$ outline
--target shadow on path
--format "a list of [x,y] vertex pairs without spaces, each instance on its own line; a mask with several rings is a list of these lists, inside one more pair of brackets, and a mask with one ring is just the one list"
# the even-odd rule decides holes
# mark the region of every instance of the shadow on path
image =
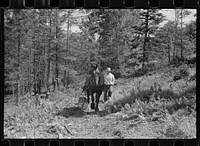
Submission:
[[107,110],[102,110],[98,112],[93,111],[87,112],[85,112],[85,114],[90,115],[97,115],[101,117],[103,117],[109,114]]
[[86,115],[97,115],[101,117],[105,116],[109,114],[107,110],[103,110],[98,112],[92,111],[85,111],[80,107],[68,107],[70,108],[65,108],[62,110],[56,113],[56,115],[60,115],[66,117],[66,118],[71,117],[76,117],[80,118]]
[[76,117],[82,117],[86,114],[85,113],[80,107],[68,107],[70,108],[65,108],[61,111],[57,112],[56,115],[60,115],[66,117],[67,118],[71,116]]

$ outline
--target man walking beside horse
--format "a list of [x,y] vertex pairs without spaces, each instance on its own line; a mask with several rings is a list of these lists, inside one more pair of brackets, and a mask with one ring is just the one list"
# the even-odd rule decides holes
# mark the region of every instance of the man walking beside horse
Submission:
[[113,86],[115,82],[115,78],[113,74],[111,72],[111,68],[107,67],[106,72],[104,76],[104,102],[106,102],[107,101],[109,97],[111,97],[113,89]]
[[[88,97],[91,96],[92,103],[91,104],[91,109],[95,109],[95,111],[99,111],[98,105],[99,101],[99,99],[103,91],[104,87],[104,78],[103,74],[100,70],[96,64],[91,66],[91,71],[90,69],[89,75],[86,79],[85,83],[82,90],[82,93],[85,92],[87,93],[87,102],[89,103],[90,98]],[[94,93],[96,93],[95,98],[96,103],[94,103]]]
[[[99,101],[99,99],[103,91],[104,91],[104,101],[107,101],[107,98],[110,97],[111,97],[112,91],[112,85],[114,85],[115,80],[114,76],[111,72],[111,69],[109,68],[107,68],[106,73],[104,76],[102,72],[101,72],[97,65],[92,65],[91,69],[89,73],[89,75],[86,79],[85,83],[82,90],[82,93],[85,92],[87,93],[87,102],[89,103],[90,98],[89,97],[91,96],[92,103],[91,104],[91,109],[95,109],[95,111],[99,111],[98,105]],[[94,93],[96,93],[95,97],[96,103],[94,103]]]

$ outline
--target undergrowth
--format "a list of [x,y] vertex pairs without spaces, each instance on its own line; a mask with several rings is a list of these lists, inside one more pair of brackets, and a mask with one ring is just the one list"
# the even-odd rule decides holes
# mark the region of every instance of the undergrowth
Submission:
[[[106,105],[105,108],[111,113],[123,112],[121,120],[128,120],[141,119],[145,121],[149,124],[152,122],[158,122],[159,124],[163,123],[164,126],[163,131],[159,132],[161,133],[160,137],[167,138],[196,138],[196,82],[191,82],[186,84],[189,86],[185,86],[187,80],[182,80],[178,82],[169,83],[172,78],[168,76],[159,75],[157,78],[155,74],[153,77],[146,77],[146,79],[142,78],[138,81],[134,81],[136,86],[131,90],[129,95],[122,98],[116,100],[111,103]],[[189,76],[188,71],[182,69],[180,71],[183,76]]]
[[63,98],[60,98],[60,102],[57,97],[57,100],[53,99],[52,100],[46,99],[39,99],[39,101],[38,102],[34,96],[33,97],[28,99],[24,102],[21,102],[18,106],[14,106],[13,108],[8,111],[5,112],[4,117],[4,135],[6,139],[6,137],[13,138],[19,137],[30,138],[44,138],[46,137],[59,138],[60,134],[64,133],[68,134],[66,126],[64,124],[60,123],[59,119],[61,116],[57,114],[60,110],[60,108],[62,108],[61,104],[67,104],[65,103]]
[[[121,121],[125,122],[129,121],[133,122],[127,127],[129,129],[134,128],[133,132],[129,131],[131,135],[136,136],[145,137],[166,138],[196,138],[196,82],[193,80],[186,84],[186,80],[182,79],[176,82],[169,82],[174,79],[170,70],[169,72],[157,74],[135,78],[131,81],[130,79],[119,79],[115,88],[116,89],[112,99],[106,103],[104,108],[111,114],[117,113],[121,113],[116,122]],[[74,106],[76,102],[76,98],[69,98],[72,97],[76,97],[79,90],[71,89],[66,91],[69,97],[67,98],[60,92],[53,94],[51,99],[42,99],[36,100],[36,97],[29,98],[20,102],[19,106],[14,106],[6,111],[4,111],[4,138],[43,138],[47,137],[54,138],[70,137],[71,134],[64,121],[71,116],[76,117],[81,117],[85,116],[84,112],[79,108]],[[115,137],[123,138],[124,131],[116,128],[117,129],[112,132]]]

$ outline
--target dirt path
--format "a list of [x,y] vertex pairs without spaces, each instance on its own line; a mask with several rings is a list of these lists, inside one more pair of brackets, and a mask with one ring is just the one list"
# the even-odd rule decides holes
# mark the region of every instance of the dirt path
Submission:
[[[81,92],[80,90],[70,89],[65,92],[60,92],[58,91],[52,94],[49,99],[42,99],[39,106],[35,107],[34,104],[34,98],[30,99],[23,99],[19,107],[15,106],[13,101],[5,103],[4,110],[4,134],[5,138],[61,138],[97,138],[101,139],[122,138],[137,138],[177,138],[186,138],[188,137],[195,138],[195,120],[196,122],[195,115],[189,114],[188,116],[184,109],[176,112],[178,114],[170,115],[166,115],[159,119],[152,119],[152,117],[145,116],[134,116],[137,107],[132,107],[128,110],[121,110],[115,113],[111,113],[107,108],[107,105],[113,105],[114,102],[127,96],[133,88],[137,90],[137,82],[144,78],[138,78],[133,80],[129,79],[118,80],[116,86],[114,86],[114,92],[111,99],[105,103],[99,102],[99,112],[97,113],[90,109],[90,105],[85,109],[80,108],[77,104]],[[144,81],[151,83],[156,80],[150,77]],[[146,83],[142,87],[146,88]],[[183,116],[176,116],[181,114],[181,111]],[[103,94],[100,99],[103,99]],[[140,108],[143,105],[139,105]],[[184,125],[190,125],[187,127]]]
[[[67,127],[68,130],[62,134],[59,135],[59,138],[64,138],[68,137],[73,138],[100,138],[104,139],[109,138],[107,139],[114,138],[154,138],[158,137],[159,132],[157,133],[148,132],[146,128],[150,126],[150,127],[154,126],[155,127],[159,128],[158,124],[154,123],[146,123],[146,121],[145,120],[138,117],[134,119],[128,120],[124,120],[126,115],[123,111],[115,113],[109,113],[105,110],[104,105],[105,107],[106,103],[100,103],[99,107],[100,111],[96,113],[92,110],[89,109],[89,107],[79,114],[80,111],[76,111],[76,113],[71,115],[72,116],[66,115],[58,115],[59,119],[58,121],[63,127]],[[67,109],[62,111],[66,114],[67,113]]]
[[[21,121],[18,123],[13,126],[13,130],[11,132],[7,132],[7,137],[13,137],[48,138],[48,137],[53,138],[95,138],[120,138],[127,137],[128,132],[126,128],[128,123],[129,126],[132,123],[129,121],[125,122],[120,120],[122,113],[119,112],[114,114],[109,114],[107,110],[105,109],[105,105],[113,101],[114,97],[120,95],[118,92],[114,93],[112,99],[105,103],[99,103],[99,107],[100,111],[97,113],[90,109],[90,105],[88,105],[88,108],[83,110],[77,106],[78,97],[80,91],[76,91],[76,93],[72,90],[67,93],[59,92],[53,94],[48,100],[44,101],[45,105],[56,106],[52,111],[51,115],[49,115],[49,119],[45,119],[46,123],[44,122],[39,122],[35,125],[29,123],[25,121]],[[5,103],[4,112],[6,116],[12,114],[20,108],[15,106],[13,101]],[[35,129],[34,131],[32,130],[33,126]],[[103,99],[103,94],[100,98]],[[19,112],[15,115],[18,116]],[[24,123],[20,125],[21,122]],[[23,111],[22,109],[19,110]],[[127,91],[122,91],[125,92]],[[129,129],[130,131],[130,126]]]
[[[65,125],[70,132],[70,134],[68,131],[68,136],[70,136],[72,138],[99,138],[114,137],[114,135],[112,136],[113,129],[113,125],[116,125],[117,121],[117,116],[113,114],[110,114],[106,111],[105,110],[104,105],[107,103],[99,103],[99,107],[100,111],[97,113],[90,109],[90,105],[88,105],[87,109],[83,110],[77,108],[77,111],[76,108],[76,102],[74,102],[71,104],[71,108],[65,108],[64,107],[59,116],[60,118],[60,122],[62,123],[63,121],[63,125]],[[65,137],[64,134],[63,137]]]
[[[65,101],[62,101],[56,105],[60,107],[54,118],[58,127],[64,130],[58,130],[57,134],[54,133],[55,137],[64,138],[68,137],[73,138],[104,138],[102,139],[109,138],[125,138],[140,137],[138,138],[154,137],[154,138],[158,135],[156,134],[149,136],[148,131],[147,133],[144,127],[143,131],[141,128],[146,124],[144,120],[138,117],[134,119],[130,120],[124,120],[126,115],[123,111],[115,113],[110,113],[106,108],[106,104],[112,104],[116,100],[125,96],[132,88],[129,83],[126,87],[126,83],[122,83],[123,85],[123,89],[120,84],[120,86],[114,86],[115,90],[111,99],[105,103],[99,102],[99,112],[97,113],[90,109],[90,105],[88,105],[87,109],[81,110],[83,109],[78,108],[76,104],[78,100],[78,97],[75,98],[74,95],[69,93],[64,95],[63,93],[59,97],[61,100],[63,96]],[[79,91],[76,92],[77,96],[79,95]],[[103,94],[100,98],[103,99]]]

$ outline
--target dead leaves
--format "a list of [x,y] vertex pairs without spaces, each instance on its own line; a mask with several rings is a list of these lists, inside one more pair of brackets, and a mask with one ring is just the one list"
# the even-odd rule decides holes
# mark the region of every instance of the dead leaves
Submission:
[[59,137],[57,138],[64,138],[69,137],[73,135],[67,127],[66,125],[61,125],[61,124],[57,122],[54,122],[47,125],[47,130],[46,131],[51,134],[55,134]]

